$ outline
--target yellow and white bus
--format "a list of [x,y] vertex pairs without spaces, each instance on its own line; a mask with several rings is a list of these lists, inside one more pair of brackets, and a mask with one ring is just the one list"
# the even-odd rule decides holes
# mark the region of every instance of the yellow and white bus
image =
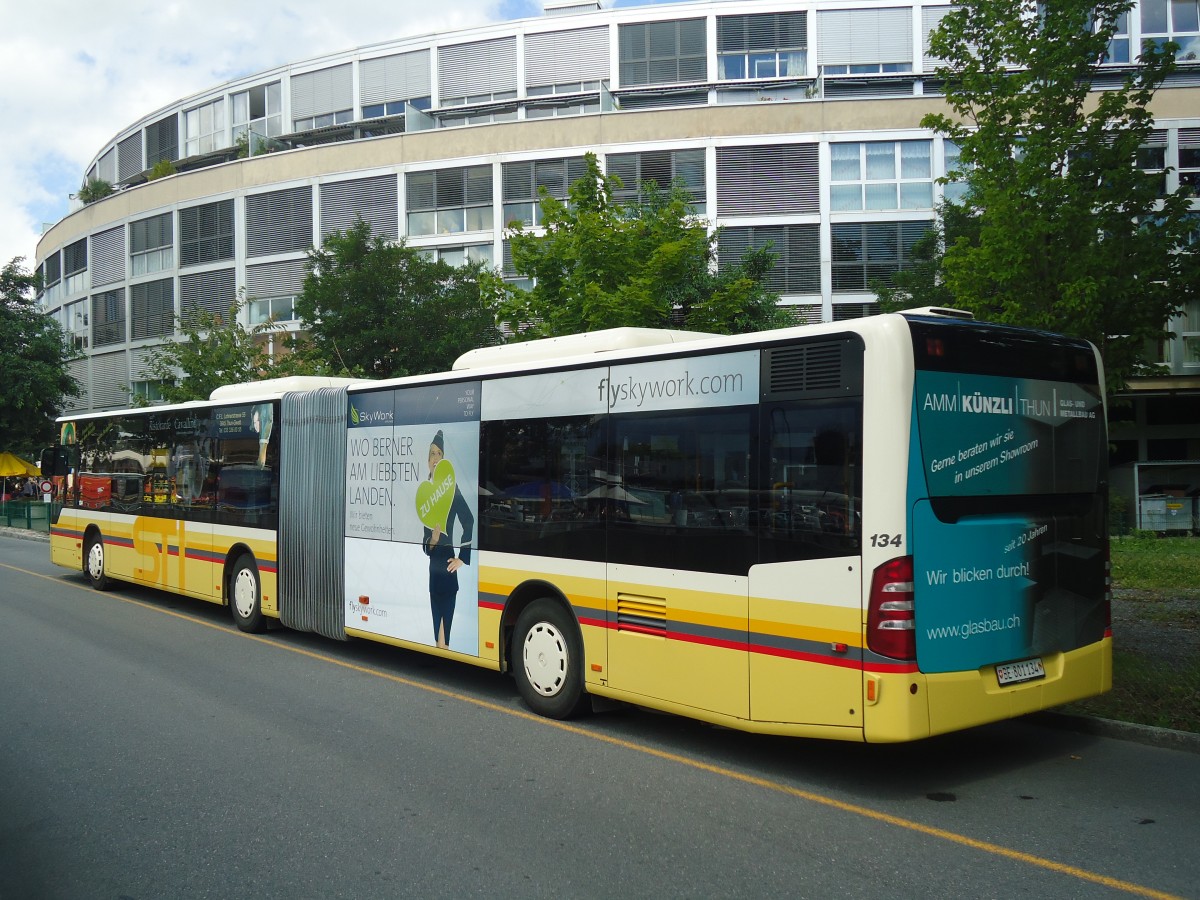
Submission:
[[511,673],[527,705],[547,717],[569,717],[600,696],[754,732],[876,742],[906,741],[1032,712],[1106,691],[1111,685],[1105,408],[1100,361],[1092,345],[1060,336],[970,321],[952,311],[922,310],[734,337],[627,329],[472,351],[448,373],[378,382],[277,381],[221,388],[210,402],[66,417],[61,426],[77,445],[47,454],[46,465],[63,469],[63,503],[52,529],[52,558],[104,588],[115,578],[229,605],[239,628],[260,631],[269,619],[336,639],[367,638]]

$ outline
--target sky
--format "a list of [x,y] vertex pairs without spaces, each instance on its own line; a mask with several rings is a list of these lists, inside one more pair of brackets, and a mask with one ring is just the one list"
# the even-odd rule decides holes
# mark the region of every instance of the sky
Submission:
[[[276,4],[241,0],[90,0],[0,0],[0,213],[0,266],[22,256],[28,269],[34,267],[36,245],[45,225],[56,223],[69,211],[69,195],[78,191],[90,160],[122,129],[173,102],[236,78],[316,56],[402,37],[439,32],[542,14],[542,0],[456,0],[439,3],[422,0],[280,0]],[[605,7],[642,5],[655,0],[620,0]]]

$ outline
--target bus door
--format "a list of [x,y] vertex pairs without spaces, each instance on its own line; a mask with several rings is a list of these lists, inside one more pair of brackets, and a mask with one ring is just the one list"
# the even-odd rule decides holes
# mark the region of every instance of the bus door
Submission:
[[588,495],[593,515],[603,516],[608,550],[607,583],[610,683],[614,688],[697,709],[744,719],[749,715],[747,640],[748,571],[755,552],[748,473],[754,407],[728,409],[692,409],[612,416],[606,471],[593,473]]
[[750,569],[749,602],[751,716],[758,721],[861,727],[862,665],[861,630],[862,582],[861,562],[862,404],[860,398],[816,398],[764,403],[761,413],[762,445],[759,501],[756,512],[759,564]]

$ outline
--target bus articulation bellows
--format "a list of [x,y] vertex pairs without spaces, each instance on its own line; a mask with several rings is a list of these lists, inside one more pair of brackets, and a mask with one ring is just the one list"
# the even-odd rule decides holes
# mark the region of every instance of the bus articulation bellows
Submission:
[[1091,344],[1061,336],[965,320],[951,311],[924,310],[733,337],[628,329],[472,351],[447,373],[377,382],[289,379],[217,389],[209,402],[66,416],[62,444],[44,455],[44,470],[58,475],[61,503],[51,530],[52,560],[83,572],[97,589],[123,580],[228,605],[239,628],[257,632],[271,620],[336,639],[367,638],[511,673],[530,709],[567,718],[600,696],[755,732],[877,742],[906,741],[1015,716],[1104,692],[1111,686],[1105,408],[1100,361]]

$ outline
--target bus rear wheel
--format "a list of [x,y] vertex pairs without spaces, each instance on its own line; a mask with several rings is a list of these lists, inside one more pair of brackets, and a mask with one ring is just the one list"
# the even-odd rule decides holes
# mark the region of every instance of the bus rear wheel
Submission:
[[105,548],[100,534],[93,534],[88,540],[84,554],[83,568],[89,582],[94,589],[101,591],[108,590],[111,586],[111,582],[105,572]]
[[589,701],[584,690],[581,639],[575,622],[560,604],[548,599],[540,599],[532,603],[522,611],[517,620],[512,649],[513,668],[519,692],[532,711],[549,718],[566,719],[586,711]]
[[256,564],[252,556],[244,553],[236,560],[229,573],[227,594],[233,619],[239,629],[248,633],[260,633],[265,630],[266,622],[261,607],[261,595],[260,582]]

